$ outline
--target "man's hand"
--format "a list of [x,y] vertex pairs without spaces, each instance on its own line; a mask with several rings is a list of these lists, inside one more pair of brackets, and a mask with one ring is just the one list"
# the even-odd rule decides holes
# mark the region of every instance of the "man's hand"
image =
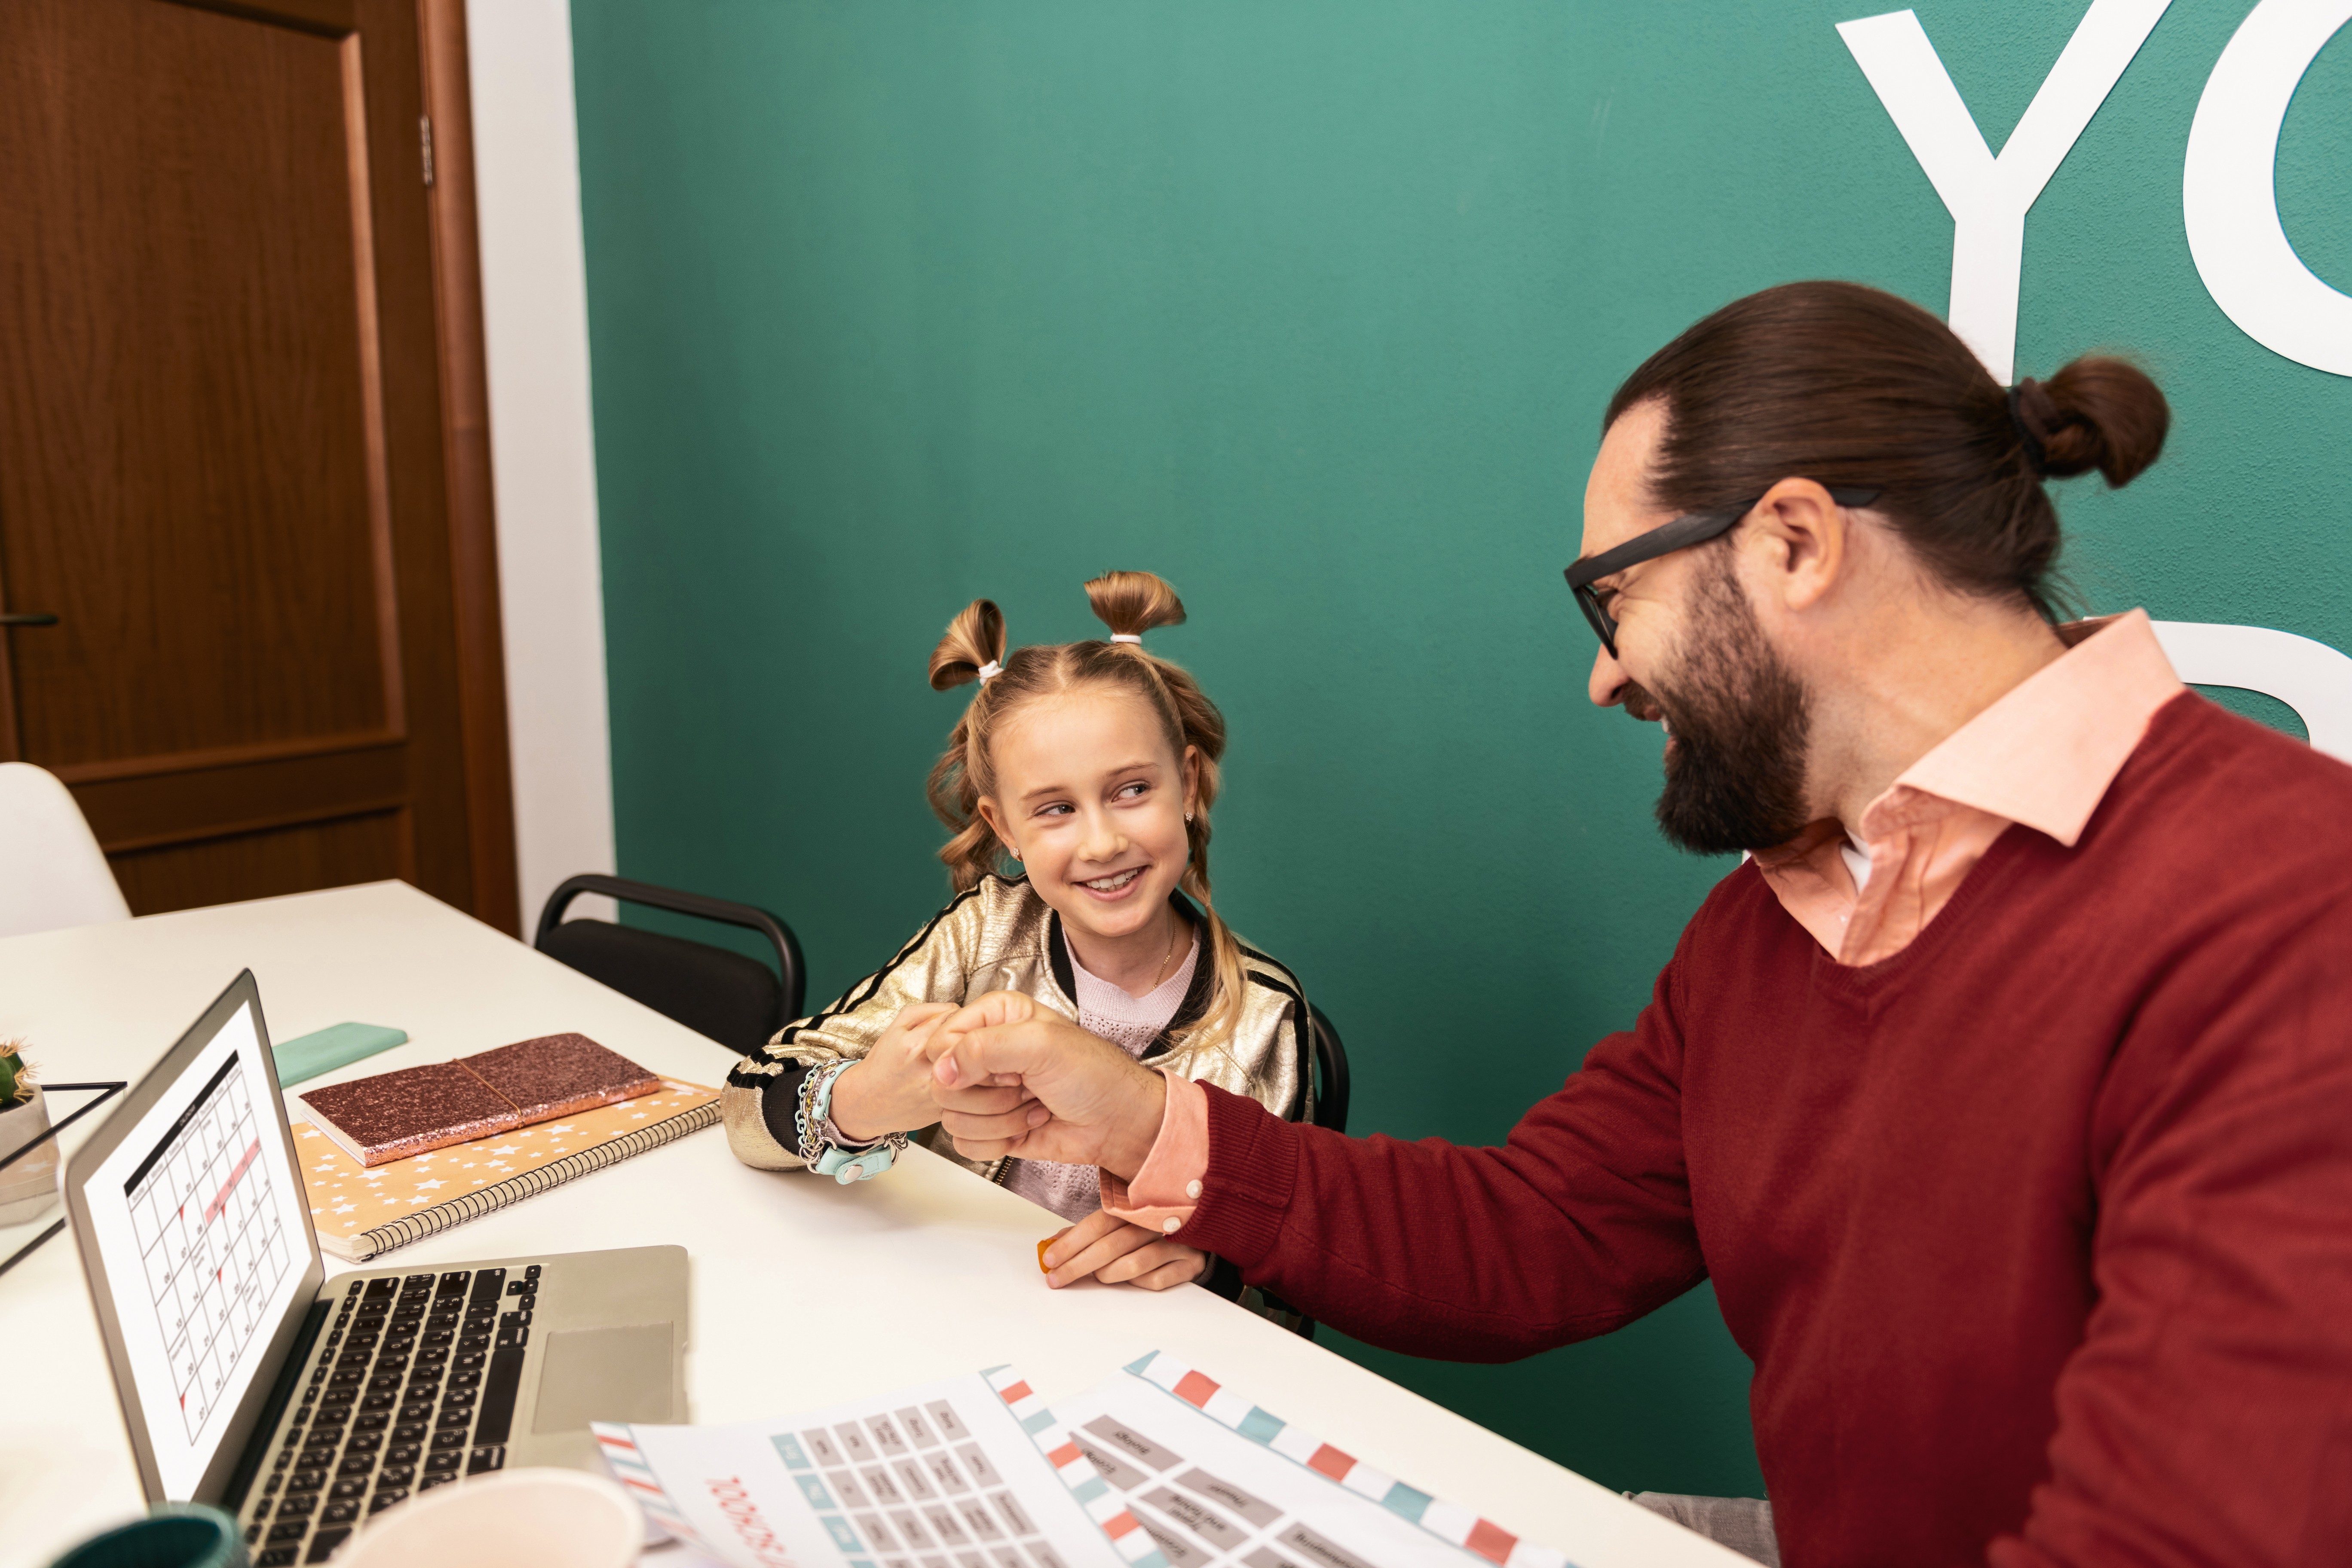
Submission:
[[1158,1135],[1167,1093],[1163,1079],[1107,1042],[1016,992],[987,994],[935,1026],[926,1048],[933,1062],[933,1095],[957,1151],[971,1160],[1015,1157],[1100,1166],[1127,1180],[1139,1169]]
[[842,1072],[833,1083],[830,1118],[846,1138],[862,1142],[926,1127],[939,1118],[930,1090],[931,1068],[926,1051],[937,1024],[958,1010],[950,1003],[918,1003],[900,1009],[865,1058]]
[[1156,1291],[1201,1279],[1210,1268],[1210,1255],[1098,1210],[1057,1235],[1041,1255],[1050,1286],[1057,1289],[1092,1276],[1105,1284],[1129,1283]]

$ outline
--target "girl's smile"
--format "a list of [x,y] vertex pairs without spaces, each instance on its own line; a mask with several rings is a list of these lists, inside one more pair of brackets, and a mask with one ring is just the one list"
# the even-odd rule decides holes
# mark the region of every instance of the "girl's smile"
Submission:
[[1141,884],[1149,866],[1138,866],[1089,880],[1080,881],[1076,885],[1098,901],[1108,903],[1119,901],[1131,895]]

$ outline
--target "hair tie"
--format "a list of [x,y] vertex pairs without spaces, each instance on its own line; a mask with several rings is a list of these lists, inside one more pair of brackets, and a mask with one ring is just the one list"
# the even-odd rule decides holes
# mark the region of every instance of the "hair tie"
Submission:
[[2049,399],[2038,382],[2029,376],[2014,385],[2008,392],[2008,407],[2011,422],[2023,445],[2028,463],[2038,477],[2047,477],[2048,472],[2046,450],[2042,440],[2030,423],[2023,404],[2028,395],[2034,395],[2040,402],[2047,403]]
[[983,686],[991,680],[1003,673],[1003,667],[999,661],[992,659],[977,668],[977,679],[980,684]]
[[1115,644],[1123,643],[1141,646],[1143,639],[1139,635],[1113,632],[1108,641]]

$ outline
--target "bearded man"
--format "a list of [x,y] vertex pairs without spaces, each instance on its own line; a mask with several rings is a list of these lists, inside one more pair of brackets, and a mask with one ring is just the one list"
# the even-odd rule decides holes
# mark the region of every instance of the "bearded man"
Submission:
[[2050,577],[2061,538],[2044,479],[2097,469],[2115,486],[2155,460],[2169,417],[2154,384],[2124,363],[2095,358],[2004,390],[1941,321],[1887,294],[1818,282],[1751,295],[1700,322],[1642,366],[1613,398],[1585,499],[1584,555],[1569,579],[1601,640],[1591,696],[1667,728],[1661,826],[1697,852],[1750,851],[1692,919],[1633,1028],[1608,1038],[1496,1149],[1343,1138],[1149,1069],[1020,998],[989,998],[944,1023],[932,1045],[946,1126],[964,1152],[1098,1163],[1106,1207],[1048,1256],[1065,1265],[1139,1226],[1213,1250],[1298,1308],[1371,1343],[1454,1360],[1504,1360],[1615,1329],[1711,1277],[1733,1336],[1756,1362],[1751,1409],[1771,1507],[1762,1554],[1797,1565],[2352,1563],[2352,771],[2183,689],[2142,613],[2062,626]]

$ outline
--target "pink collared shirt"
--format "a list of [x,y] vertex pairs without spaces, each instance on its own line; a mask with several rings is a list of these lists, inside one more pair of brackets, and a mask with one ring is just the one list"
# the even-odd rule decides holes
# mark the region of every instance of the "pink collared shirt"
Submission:
[[[1835,818],[1817,822],[1790,843],[1755,854],[1758,868],[1785,910],[1843,965],[1874,965],[1901,952],[1927,927],[2003,831],[2021,823],[2071,848],[2158,709],[2183,689],[2142,609],[2063,628],[2069,651],[2011,689],[1921,757],[1864,810],[1853,841]],[[1206,1096],[1195,1082],[1170,1075],[1162,1124],[1153,1148],[1131,1184],[1101,1176],[1101,1206],[1123,1219],[1177,1236],[1200,1196],[1209,1157]],[[1859,884],[1845,850],[1867,854],[1867,875]]]

